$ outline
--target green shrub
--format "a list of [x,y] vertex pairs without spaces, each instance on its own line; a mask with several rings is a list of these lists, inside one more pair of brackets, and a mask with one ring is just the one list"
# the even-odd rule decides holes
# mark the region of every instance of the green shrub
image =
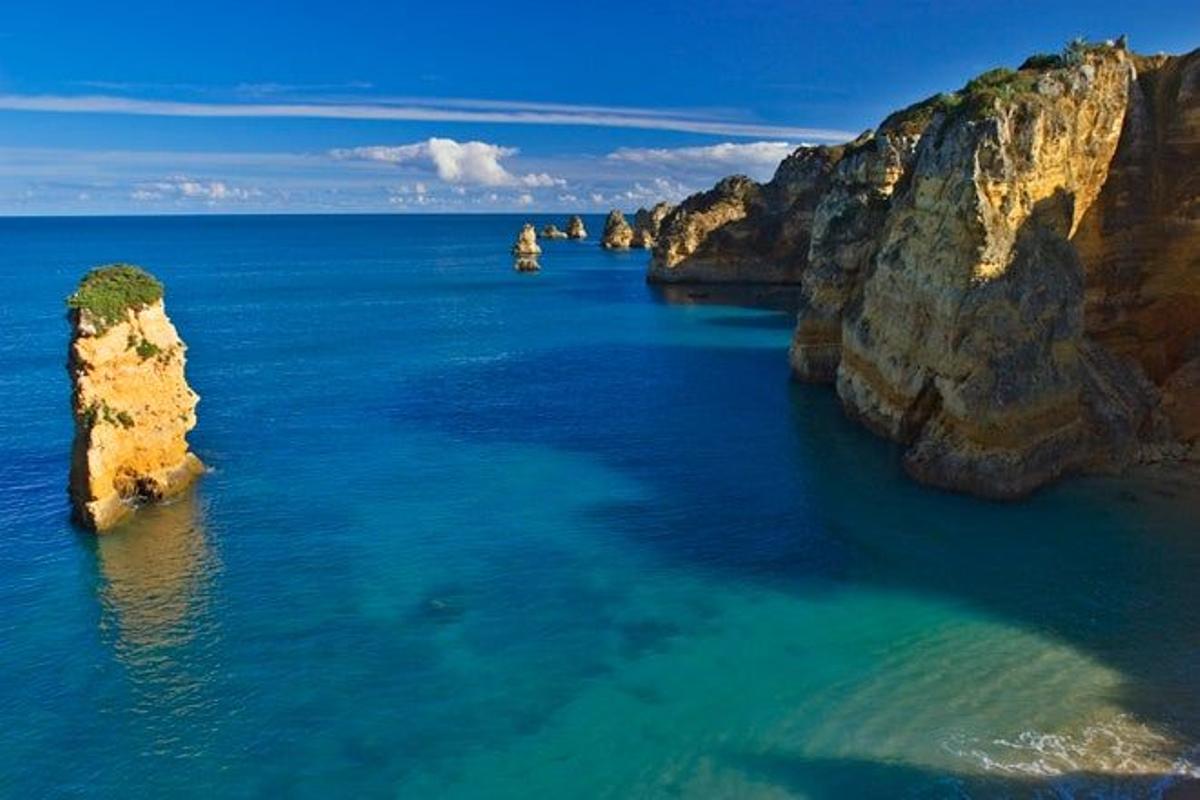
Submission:
[[974,118],[986,116],[998,103],[1010,103],[1025,95],[1035,93],[1039,77],[1038,73],[1030,70],[1016,71],[1006,68],[997,68],[984,73],[967,83],[961,92],[964,111]]
[[161,348],[148,340],[143,338],[136,346],[136,352],[140,359],[144,361],[156,356],[161,352]]
[[114,264],[97,268],[87,273],[81,281],[77,290],[67,298],[67,307],[81,312],[85,311],[92,317],[99,333],[124,320],[129,311],[143,308],[163,298],[163,285],[151,275],[138,267],[126,264]]
[[1021,70],[1031,70],[1044,71],[1061,68],[1066,64],[1062,56],[1055,54],[1044,54],[1036,54],[1026,59],[1019,68]]
[[956,108],[961,102],[961,96],[957,93],[939,93],[891,114],[880,126],[881,130],[893,131],[905,135],[915,135],[922,132],[935,113],[948,113]]
[[122,410],[116,410],[109,406],[105,400],[94,401],[82,412],[80,421],[84,427],[89,429],[101,422],[114,426],[119,425],[127,430],[135,425],[134,419],[129,412]]

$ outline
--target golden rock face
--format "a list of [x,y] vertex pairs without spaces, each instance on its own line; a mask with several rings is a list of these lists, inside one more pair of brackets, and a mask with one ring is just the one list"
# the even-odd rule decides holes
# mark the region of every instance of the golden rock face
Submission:
[[647,276],[652,283],[738,283],[797,284],[807,264],[815,208],[828,187],[831,173],[841,157],[842,147],[800,147],[781,163],[772,180],[762,185],[742,175],[722,180],[711,190],[688,198],[665,214],[656,236]]
[[613,209],[606,219],[601,244],[603,248],[620,250],[629,249],[634,239],[634,232],[620,211]]
[[160,301],[128,311],[123,321],[101,326],[85,311],[74,312],[68,367],[72,380],[75,430],[69,489],[78,520],[89,528],[100,532],[114,526],[139,504],[169,497],[187,487],[204,468],[189,450],[185,435],[195,426],[197,398],[184,377],[185,348]]
[[1090,460],[1084,397],[1087,371],[1102,367],[1083,360],[1083,271],[1070,238],[1104,186],[1120,137],[1133,69],[1123,50],[1094,54],[1076,68],[1046,74],[1033,93],[997,106],[980,119],[961,114],[933,122],[918,151],[907,190],[893,202],[872,276],[863,286],[861,303],[844,319],[838,391],[847,407],[878,431],[912,445],[905,461],[910,472],[930,483],[996,496],[1016,496]]
[[876,432],[906,445],[905,467],[922,482],[992,497],[1018,497],[1066,473],[1119,471],[1132,464],[1200,458],[1200,51],[1177,57],[1139,57],[1119,43],[1076,48],[1048,66],[992,71],[953,94],[936,96],[895,114],[847,147],[814,214],[801,309],[790,353],[793,372],[802,381],[835,382],[846,412]]

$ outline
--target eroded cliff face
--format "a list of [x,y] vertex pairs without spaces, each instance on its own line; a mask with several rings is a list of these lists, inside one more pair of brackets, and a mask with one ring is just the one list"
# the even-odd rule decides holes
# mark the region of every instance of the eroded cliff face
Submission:
[[729,177],[707,192],[691,196],[664,217],[648,271],[648,281],[664,283],[797,283],[806,266],[815,207],[828,188],[831,173],[843,154],[840,147],[801,147],[783,161],[770,182],[761,185],[744,176]]
[[[1023,77],[1011,96],[998,92],[984,108],[957,108],[938,115],[919,143],[908,184],[889,209],[880,246],[860,301],[845,315],[837,387],[846,409],[884,435],[910,445],[904,461],[909,473],[928,483],[995,497],[1019,496],[1067,471],[1127,456],[1152,400],[1119,363],[1083,339],[1083,267],[1070,239],[1099,196],[1118,146],[1134,67],[1123,49],[1104,48],[1086,54],[1079,65]],[[1118,386],[1130,395],[1115,398]]]
[[673,208],[668,202],[659,202],[650,209],[640,208],[636,212],[633,224],[633,238],[631,246],[637,248],[649,249],[653,248],[659,236],[662,224]]
[[830,179],[829,188],[815,208],[807,267],[801,278],[805,302],[799,315],[789,356],[796,375],[807,381],[833,382],[840,361],[842,317],[847,305],[858,298],[882,239],[884,225],[896,188],[911,166],[918,142],[932,117],[932,99],[891,116],[875,131],[869,131],[847,146]]
[[[76,303],[69,314],[73,330],[67,366],[72,380],[75,431],[69,488],[78,521],[99,532],[111,528],[140,504],[164,499],[186,488],[204,468],[190,450],[185,436],[195,426],[198,397],[187,384],[184,374],[186,348],[165,312],[159,286],[158,298],[148,295],[126,307],[110,302],[93,307]],[[87,276],[72,301],[84,295],[89,282],[105,272],[103,267]]]
[[1086,272],[1084,317],[1086,334],[1116,355],[1133,360],[1162,391],[1162,409],[1177,439],[1193,443],[1200,434],[1200,50],[1181,57],[1133,58],[1139,79],[1132,85],[1121,141],[1102,194],[1085,215],[1073,240]]

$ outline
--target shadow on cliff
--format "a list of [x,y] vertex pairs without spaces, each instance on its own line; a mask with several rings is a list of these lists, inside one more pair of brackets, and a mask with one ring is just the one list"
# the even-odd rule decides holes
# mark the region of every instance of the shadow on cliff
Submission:
[[647,500],[606,504],[592,510],[607,528],[673,566],[709,574],[713,579],[761,584],[783,592],[813,593],[829,586],[863,585],[947,597],[1036,633],[1061,640],[1122,674],[1121,708],[1192,743],[1200,741],[1200,705],[1193,687],[1200,642],[1200,547],[1187,514],[1177,514],[1186,498],[1171,499],[1129,483],[1072,480],[1016,505],[992,503],[918,487],[902,474],[896,449],[845,419],[830,387],[790,385],[782,342],[778,348],[600,345],[586,352],[557,350],[470,367],[396,389],[397,402],[386,410],[395,420],[472,439],[539,445],[589,454],[648,488]]

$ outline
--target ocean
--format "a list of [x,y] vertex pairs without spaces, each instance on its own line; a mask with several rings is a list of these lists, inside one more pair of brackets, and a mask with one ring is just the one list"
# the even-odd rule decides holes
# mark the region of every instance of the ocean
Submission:
[[[786,291],[659,290],[644,284],[646,252],[606,253],[596,244],[602,218],[588,217],[589,242],[546,241],[540,274],[514,274],[508,250],[524,218],[511,216],[193,217],[0,219],[0,732],[0,797],[655,798],[1157,796],[1200,774],[1200,494],[1195,476],[1169,472],[1065,481],[1017,504],[986,502],[914,485],[901,472],[898,450],[845,418],[831,388],[791,383],[786,358],[795,299]],[[72,527],[65,488],[72,431],[64,298],[89,267],[113,261],[137,262],[165,281],[167,310],[188,345],[188,379],[202,398],[191,446],[211,469],[191,492],[100,538]]]

